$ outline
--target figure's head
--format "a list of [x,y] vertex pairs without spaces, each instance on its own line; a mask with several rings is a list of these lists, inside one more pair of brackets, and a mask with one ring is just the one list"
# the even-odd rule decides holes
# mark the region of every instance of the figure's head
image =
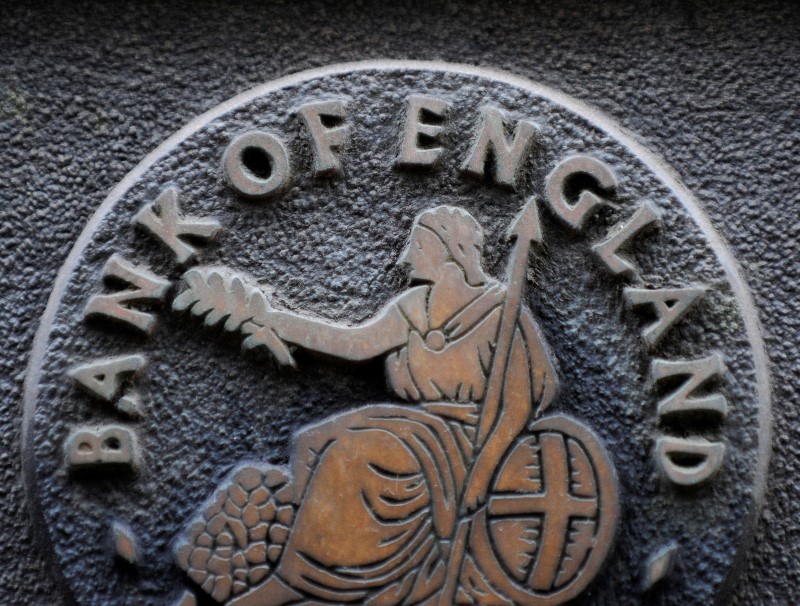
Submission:
[[476,220],[465,210],[449,206],[440,206],[422,212],[416,218],[406,247],[398,262],[402,264],[407,264],[410,268],[410,279],[434,282],[439,280],[447,262],[454,263],[460,267],[468,284],[476,287],[483,284],[488,280],[481,266],[483,242],[482,229]]

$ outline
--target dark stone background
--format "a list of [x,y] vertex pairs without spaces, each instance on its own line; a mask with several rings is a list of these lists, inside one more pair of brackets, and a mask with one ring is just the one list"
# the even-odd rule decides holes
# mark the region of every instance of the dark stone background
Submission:
[[484,2],[483,7],[429,2],[397,7],[376,3],[276,3],[257,7],[198,2],[154,5],[144,2],[108,7],[100,3],[22,4],[0,7],[0,180],[2,267],[0,274],[3,358],[0,370],[0,542],[0,595],[2,602],[24,606],[58,604],[57,591],[36,548],[21,483],[19,445],[22,379],[32,338],[57,271],[87,220],[110,190],[149,151],[192,118],[237,93],[281,75],[328,63],[373,58],[439,59],[500,68],[550,85],[604,110],[665,158],[699,199],[744,268],[760,309],[773,373],[774,451],[769,488],[753,551],[736,589],[733,604],[794,604],[800,583],[800,418],[794,381],[800,358],[795,344],[800,330],[800,306],[793,297],[798,290],[800,237],[798,171],[800,65],[800,16],[796,3],[710,2],[566,2],[557,7]]

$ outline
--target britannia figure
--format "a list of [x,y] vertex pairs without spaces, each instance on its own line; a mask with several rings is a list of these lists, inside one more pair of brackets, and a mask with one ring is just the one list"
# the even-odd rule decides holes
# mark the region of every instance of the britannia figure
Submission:
[[[498,594],[469,547],[471,519],[484,505],[498,466],[518,437],[554,400],[557,382],[553,360],[531,313],[520,300],[528,253],[517,250],[508,285],[492,279],[482,269],[483,232],[477,221],[463,209],[443,205],[418,214],[399,262],[408,269],[409,287],[369,320],[355,325],[338,324],[271,306],[269,290],[225,267],[194,268],[185,274],[186,289],[175,299],[174,308],[205,316],[207,325],[225,321],[225,328],[243,333],[245,347],[267,347],[283,364],[294,364],[292,349],[301,348],[353,361],[383,357],[394,403],[373,403],[301,429],[295,436],[289,473],[268,465],[243,467],[225,484],[177,543],[177,562],[216,601],[238,606],[276,606],[289,603],[448,604],[453,603],[510,604],[511,600]],[[527,227],[538,229],[538,215],[519,220],[537,223]]]

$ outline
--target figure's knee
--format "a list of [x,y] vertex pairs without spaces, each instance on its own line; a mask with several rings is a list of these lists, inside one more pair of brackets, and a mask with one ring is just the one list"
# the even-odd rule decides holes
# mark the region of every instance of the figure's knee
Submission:
[[364,465],[378,465],[399,474],[415,472],[419,470],[419,465],[412,451],[405,443],[403,439],[392,432],[375,426],[375,421],[372,417],[381,406],[370,406],[339,415],[321,423],[304,428],[296,435],[293,456],[293,468],[297,477],[307,476],[324,458],[333,457],[348,463],[351,469]]

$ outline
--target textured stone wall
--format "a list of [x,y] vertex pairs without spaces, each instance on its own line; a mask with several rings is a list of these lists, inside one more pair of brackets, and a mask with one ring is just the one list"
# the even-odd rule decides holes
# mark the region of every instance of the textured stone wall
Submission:
[[401,8],[378,2],[274,3],[257,8],[198,2],[161,4],[133,3],[108,9],[101,3],[64,3],[60,6],[4,5],[0,10],[0,241],[2,248],[0,300],[3,352],[0,374],[0,543],[0,595],[2,602],[24,606],[62,603],[35,544],[22,486],[19,449],[22,383],[32,338],[57,271],[89,217],[110,190],[151,149],[199,113],[252,86],[295,71],[336,62],[376,58],[438,59],[500,68],[552,86],[604,110],[668,162],[699,199],[743,266],[759,307],[773,373],[774,450],[769,487],[754,546],[734,591],[734,604],[793,604],[800,581],[800,475],[798,437],[798,301],[800,231],[797,157],[800,146],[800,110],[795,98],[800,90],[800,14],[794,3],[712,2],[566,2],[557,7],[542,4],[472,3],[413,3]]

